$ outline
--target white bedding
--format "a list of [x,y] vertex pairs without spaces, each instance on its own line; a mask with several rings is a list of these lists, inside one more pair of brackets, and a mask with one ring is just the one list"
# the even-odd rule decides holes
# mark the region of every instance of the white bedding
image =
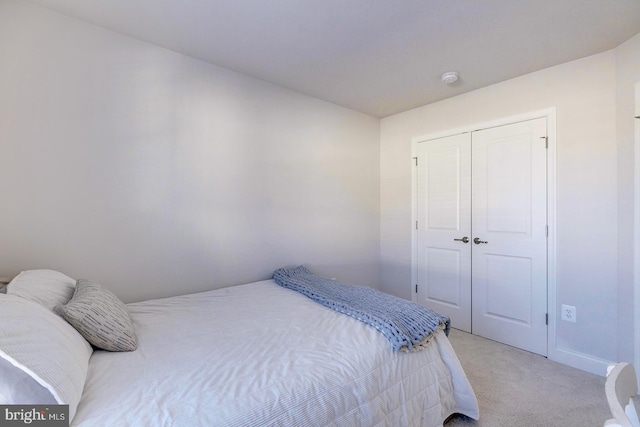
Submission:
[[449,415],[457,412],[478,419],[477,401],[450,343],[443,332],[439,332],[428,349],[413,353],[395,353],[389,342],[375,329],[345,315],[334,312],[293,291],[284,289],[269,280],[196,294],[142,302],[128,305],[139,339],[138,350],[126,353],[95,351],[90,360],[88,377],[72,426],[417,426],[440,426]]

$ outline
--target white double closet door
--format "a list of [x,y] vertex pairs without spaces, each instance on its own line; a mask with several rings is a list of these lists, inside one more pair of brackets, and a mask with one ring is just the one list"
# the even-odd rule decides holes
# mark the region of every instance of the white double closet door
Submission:
[[417,258],[418,302],[451,318],[452,327],[547,356],[547,187],[546,118],[541,118],[422,142],[417,147]]

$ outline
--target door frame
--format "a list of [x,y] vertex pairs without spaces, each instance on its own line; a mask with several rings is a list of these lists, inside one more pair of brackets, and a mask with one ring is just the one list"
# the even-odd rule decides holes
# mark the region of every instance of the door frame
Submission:
[[[640,373],[640,272],[640,81],[635,84],[634,113],[634,155],[635,159],[634,164],[634,263],[633,273],[634,293],[634,363],[636,372]],[[638,375],[638,384],[640,387],[640,375]]]
[[480,123],[473,124],[449,130],[429,134],[412,138],[411,145],[411,178],[412,182],[411,213],[411,289],[412,301],[417,302],[417,296],[416,289],[418,272],[417,253],[417,231],[415,227],[417,219],[417,170],[415,166],[418,144],[426,141],[510,124],[540,118],[546,118],[548,142],[547,159],[547,223],[548,227],[547,252],[547,306],[548,318],[547,343],[547,357],[568,365],[585,369],[579,361],[575,361],[570,357],[568,361],[557,347],[556,326],[558,312],[556,298],[556,107],[548,108]]

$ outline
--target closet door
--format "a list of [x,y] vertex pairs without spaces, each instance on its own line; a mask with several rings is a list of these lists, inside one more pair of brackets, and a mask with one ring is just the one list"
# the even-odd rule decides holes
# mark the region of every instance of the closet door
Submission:
[[423,142],[418,145],[417,154],[417,217],[418,303],[450,317],[452,326],[463,331],[471,332],[471,150],[471,138],[469,133]]
[[543,355],[547,355],[547,329],[546,322],[547,304],[546,177],[546,119],[542,118],[479,131],[472,133],[472,191],[473,197],[472,210],[473,248],[472,263],[473,333]]

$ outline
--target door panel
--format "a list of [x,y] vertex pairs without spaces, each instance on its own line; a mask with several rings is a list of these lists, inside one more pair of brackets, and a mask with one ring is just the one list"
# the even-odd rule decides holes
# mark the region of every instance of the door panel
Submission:
[[460,251],[447,249],[435,248],[429,247],[426,251],[425,255],[426,277],[426,282],[427,286],[424,286],[427,300],[444,304],[457,308],[460,308],[460,274],[462,267],[460,260]]
[[543,355],[547,355],[547,332],[546,321],[547,305],[546,248],[546,119],[542,118],[479,131],[472,133],[473,158],[472,169],[473,217],[472,221],[473,237],[487,243],[473,244],[472,266],[473,278],[472,296],[473,300],[473,333]]
[[[530,148],[525,135],[518,135],[512,139],[506,138],[496,140],[486,146],[486,153],[477,153],[480,155],[485,154],[487,163],[484,171],[477,170],[477,174],[486,173],[486,190],[487,230],[491,232],[531,234],[531,167],[529,160],[531,156],[529,152]],[[479,151],[483,147],[478,147]]]
[[532,292],[531,273],[531,258],[487,254],[485,257],[487,277],[487,285],[485,298],[488,304],[486,314],[500,320],[505,320],[526,325],[531,324],[532,313],[529,301]]
[[417,202],[418,236],[418,302],[451,318],[452,326],[471,333],[471,244],[453,239],[470,238],[471,226],[470,212],[471,192],[471,165],[470,134],[463,134],[420,143],[418,147]]

